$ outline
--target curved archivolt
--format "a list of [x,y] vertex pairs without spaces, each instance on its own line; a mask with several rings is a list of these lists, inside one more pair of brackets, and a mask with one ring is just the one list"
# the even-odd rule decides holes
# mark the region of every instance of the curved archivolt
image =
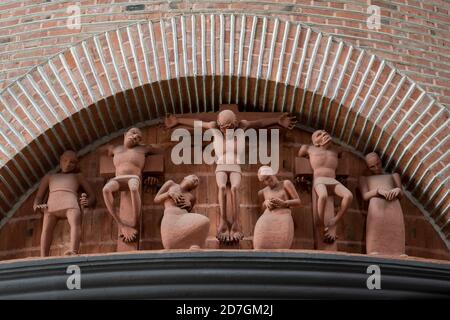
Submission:
[[80,151],[86,146],[133,124],[161,118],[167,113],[183,113],[217,111],[221,103],[237,103],[241,111],[284,111],[296,114],[302,125],[312,128],[325,128],[340,142],[360,153],[376,151],[381,155],[386,169],[399,171],[403,182],[443,239],[450,236],[448,184],[449,116],[447,110],[407,77],[401,74],[388,63],[372,54],[300,24],[262,16],[226,15],[184,15],[165,20],[143,22],[94,36],[53,57],[2,91],[0,96],[0,212],[5,216],[11,216],[16,208],[44,174],[55,167],[63,150],[69,148]]

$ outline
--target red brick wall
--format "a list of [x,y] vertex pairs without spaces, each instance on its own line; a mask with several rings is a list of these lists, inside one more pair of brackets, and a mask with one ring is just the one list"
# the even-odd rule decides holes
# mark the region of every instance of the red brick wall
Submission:
[[[38,64],[43,62],[49,57],[81,40],[86,39],[93,34],[106,31],[138,21],[178,15],[182,13],[242,13],[263,14],[304,23],[326,33],[335,35],[352,44],[365,48],[393,63],[397,68],[417,82],[443,104],[450,104],[450,46],[448,38],[450,27],[450,4],[444,0],[424,1],[403,0],[387,1],[383,0],[359,1],[241,1],[237,2],[223,1],[120,1],[116,0],[48,1],[24,0],[26,1],[2,1],[0,6],[0,88],[3,88]],[[66,26],[68,16],[67,7],[77,3],[81,3],[81,30],[69,30]],[[379,6],[381,10],[381,27],[378,31],[368,29],[366,23],[368,17],[367,8],[369,3]]]

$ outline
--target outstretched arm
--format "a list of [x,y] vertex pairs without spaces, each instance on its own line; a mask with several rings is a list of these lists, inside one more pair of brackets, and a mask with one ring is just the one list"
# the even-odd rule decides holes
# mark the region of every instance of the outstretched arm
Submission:
[[302,145],[299,150],[298,155],[298,157],[308,157],[309,155],[308,149],[309,151],[309,145]]
[[297,121],[295,116],[289,116],[289,114],[285,113],[278,117],[277,117],[261,119],[253,121],[243,120],[240,121],[240,125],[243,129],[256,128],[254,129],[262,128],[274,125],[279,125],[284,128],[293,129]]
[[195,122],[200,122],[203,129],[207,129],[216,128],[216,122],[212,121],[213,122],[205,122],[198,119],[176,117],[175,115],[169,114],[165,119],[165,124],[167,128],[171,128],[176,126],[179,125],[184,125],[188,126],[193,127]]
[[171,147],[174,146],[175,143],[171,141],[172,142],[167,142],[156,144],[152,144],[142,145],[143,148],[144,146],[146,157],[147,155],[158,154],[163,154],[166,149]]
[[106,154],[108,156],[112,157],[114,154],[114,150],[115,146],[113,145],[105,145],[103,146],[102,146],[98,149],[101,154]]
[[48,189],[49,185],[49,177],[47,174],[42,180],[40,184],[35,198],[33,204],[33,210],[36,211],[39,209],[41,209],[42,205],[46,205],[42,203],[45,195]]

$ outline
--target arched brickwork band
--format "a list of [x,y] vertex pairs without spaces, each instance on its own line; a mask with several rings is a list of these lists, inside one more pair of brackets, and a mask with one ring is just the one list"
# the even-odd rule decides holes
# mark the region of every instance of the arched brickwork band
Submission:
[[[328,34],[338,37],[391,62],[400,70],[419,84],[439,102],[446,106],[450,106],[450,41],[449,37],[450,15],[450,3],[446,0],[338,0],[328,1],[294,0],[290,1],[260,0],[227,1],[221,0],[169,0],[165,1],[145,0],[120,0],[115,1],[93,0],[57,0],[47,1],[25,0],[2,0],[0,6],[0,90],[28,72],[36,65],[42,63],[55,54],[95,34],[138,22],[170,17],[182,14],[208,14],[212,13],[268,15],[291,21],[301,22]],[[374,14],[368,7],[373,5],[379,7],[380,21],[380,28],[370,28],[368,21]],[[73,15],[79,12],[79,28],[68,28],[66,24],[76,22]]]
[[101,138],[133,124],[159,118],[168,112],[181,113],[217,111],[220,103],[237,103],[242,111],[285,111],[295,113],[303,126],[313,128],[326,128],[339,141],[361,153],[376,150],[382,156],[386,170],[397,170],[414,199],[423,205],[424,212],[443,238],[449,238],[450,206],[448,181],[449,175],[449,111],[438,103],[409,78],[372,54],[300,24],[262,16],[228,15],[183,15],[168,19],[138,23],[94,36],[53,57],[4,89],[0,94],[0,212],[8,217],[14,213],[13,203],[18,203],[44,174],[56,166],[59,154],[66,148],[79,150]]

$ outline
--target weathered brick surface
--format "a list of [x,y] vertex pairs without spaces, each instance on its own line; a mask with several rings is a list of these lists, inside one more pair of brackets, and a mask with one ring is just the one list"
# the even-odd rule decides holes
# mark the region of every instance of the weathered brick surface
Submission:
[[[129,4],[129,1],[81,1],[81,30],[71,30],[66,27],[70,14],[67,9],[80,1],[59,1],[45,2],[23,1],[18,4],[8,3],[0,5],[0,30],[4,31],[0,41],[1,87],[4,87],[28,71],[37,63],[44,62],[48,57],[81,40],[89,38],[93,34],[109,30],[138,21],[174,16],[184,12],[195,13],[221,12],[226,13],[252,13],[276,16],[290,20],[303,22],[324,32],[330,33],[356,45],[366,47],[378,55],[392,62],[419,83],[428,89],[438,100],[445,104],[449,104],[448,93],[450,76],[440,74],[449,70],[449,58],[448,27],[450,23],[448,2],[433,2],[432,4],[422,1],[404,3],[388,1],[374,1],[370,3],[381,7],[381,29],[371,31],[367,26],[367,2],[326,1],[320,2],[302,1],[298,0],[290,3],[267,1],[249,1],[234,3],[223,1],[183,1],[155,3],[150,1],[142,1],[138,4]],[[445,77],[443,87],[435,82]],[[424,72],[431,76],[426,78],[421,77]]]

